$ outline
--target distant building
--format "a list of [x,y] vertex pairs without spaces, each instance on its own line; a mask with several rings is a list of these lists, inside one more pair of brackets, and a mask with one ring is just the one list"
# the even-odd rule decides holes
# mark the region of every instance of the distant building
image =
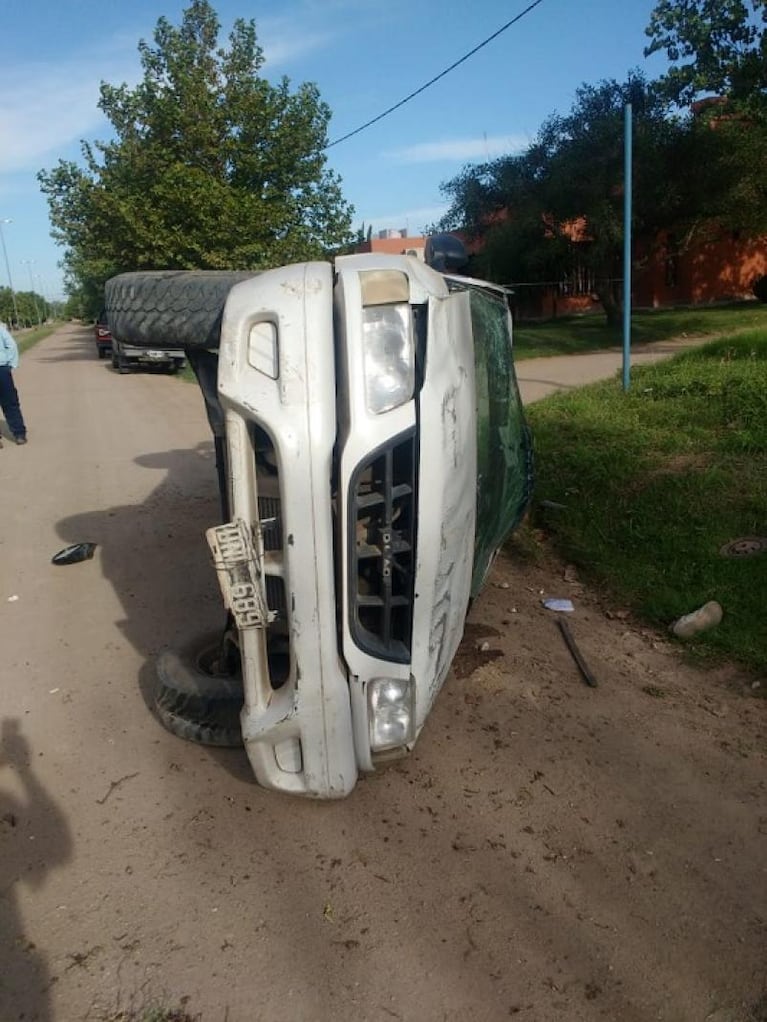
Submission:
[[401,229],[388,229],[380,230],[376,236],[362,242],[357,243],[354,248],[354,253],[379,253],[412,255],[423,261],[424,257],[425,241],[425,236],[409,236],[406,228]]
[[[635,271],[635,281],[632,289],[634,304],[638,307],[656,308],[666,306],[708,304],[754,297],[750,289],[755,279],[767,273],[767,237],[745,238],[737,231],[723,230],[694,242],[681,251],[673,232],[666,232],[653,247],[645,266]],[[641,255],[641,241],[638,247]]]
[[[663,232],[652,245],[646,239],[636,238],[634,249],[635,265],[632,274],[632,303],[635,308],[653,308],[720,303],[753,298],[751,288],[755,279],[767,273],[767,237],[745,238],[739,232],[723,230],[682,247],[672,231]],[[513,303],[518,314],[523,318],[542,319],[600,310],[601,306],[596,297],[593,272],[576,262],[563,280],[522,283],[506,281],[515,291]],[[423,261],[426,238],[422,236],[409,236],[406,229],[384,229],[375,236],[354,246],[356,253],[376,252],[413,255]],[[572,225],[573,239],[588,245],[583,222],[579,221]],[[470,252],[476,253],[482,246],[481,240],[464,239]]]

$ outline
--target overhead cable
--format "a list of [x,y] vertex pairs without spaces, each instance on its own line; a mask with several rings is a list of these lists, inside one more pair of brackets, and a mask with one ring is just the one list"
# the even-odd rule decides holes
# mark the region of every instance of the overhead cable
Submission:
[[328,149],[349,139],[381,120],[407,103],[433,85],[471,57],[495,39],[539,5],[544,0],[535,0],[531,4],[516,16],[444,70],[398,102],[381,113],[352,131],[329,143],[325,148]]

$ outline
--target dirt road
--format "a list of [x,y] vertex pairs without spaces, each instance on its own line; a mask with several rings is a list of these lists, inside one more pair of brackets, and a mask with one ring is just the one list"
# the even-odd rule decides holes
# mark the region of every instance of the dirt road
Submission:
[[[145,705],[155,652],[221,622],[221,611],[201,532],[218,514],[212,451],[197,389],[162,375],[119,376],[97,359],[89,332],[66,327],[25,355],[16,378],[29,428],[30,444],[0,450],[0,637],[3,659],[0,785],[0,1021],[113,1020],[149,1004],[180,1007],[203,1022],[385,1022],[617,1020],[624,1022],[764,1022],[767,907],[765,704],[735,670],[700,673],[683,665],[670,645],[563,577],[561,566],[499,562],[487,592],[475,604],[461,654],[411,759],[363,781],[344,803],[310,804],[267,793],[254,785],[243,753],[189,745],[162,730]],[[569,624],[600,684],[584,685],[550,613],[540,606],[543,595],[570,596],[577,606]],[[52,553],[76,540],[99,543],[94,559],[64,568],[50,564]]]

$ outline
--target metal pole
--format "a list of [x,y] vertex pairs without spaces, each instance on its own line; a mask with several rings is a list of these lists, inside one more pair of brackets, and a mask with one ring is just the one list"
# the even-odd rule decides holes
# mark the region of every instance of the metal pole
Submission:
[[49,316],[50,304],[47,295],[48,288],[46,282],[41,275],[36,274],[36,279],[41,289],[40,295],[41,294],[43,305],[43,322],[47,322]]
[[9,218],[0,218],[0,241],[2,245],[5,262],[11,293],[15,322],[19,326],[19,318],[15,292],[13,287],[8,257],[4,237],[2,225],[14,222]]
[[623,392],[629,391],[630,381],[631,312],[631,260],[632,178],[632,105],[627,103],[624,110],[624,249],[623,257],[624,265],[623,311]]
[[41,320],[40,312],[35,289],[32,267],[34,260],[22,260],[22,263],[27,264],[29,273],[31,292],[31,298],[34,305],[38,326],[40,326],[42,321]]

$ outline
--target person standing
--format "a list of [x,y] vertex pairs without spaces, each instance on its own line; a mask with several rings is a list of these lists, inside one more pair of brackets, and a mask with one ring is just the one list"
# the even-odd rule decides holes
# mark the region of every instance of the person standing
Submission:
[[13,370],[18,368],[19,360],[18,348],[14,339],[4,323],[0,323],[0,407],[16,443],[24,445],[27,441],[26,428],[20,406],[18,395],[13,378]]

